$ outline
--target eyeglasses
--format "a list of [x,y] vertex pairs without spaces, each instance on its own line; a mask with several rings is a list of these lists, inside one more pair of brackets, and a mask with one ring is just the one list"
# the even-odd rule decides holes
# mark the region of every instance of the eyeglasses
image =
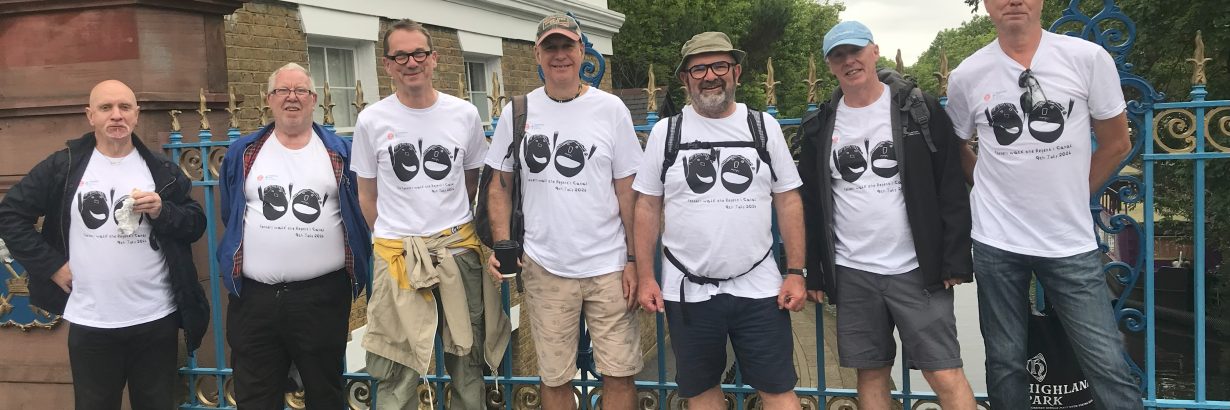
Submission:
[[725,61],[720,61],[708,64],[700,64],[692,66],[686,69],[692,79],[703,79],[710,70],[717,76],[722,76],[728,73],[733,65],[733,63]]
[[385,58],[393,61],[398,64],[406,64],[412,56],[415,62],[423,62],[434,52],[431,50],[425,50],[427,51],[419,50],[421,51],[409,52],[411,53],[400,52],[393,55],[386,55]]
[[1039,82],[1032,73],[1031,69],[1025,69],[1018,78],[1018,86],[1028,91],[1021,96],[1022,110],[1029,111],[1034,105],[1035,101],[1039,102],[1048,101],[1043,90]]
[[270,93],[271,95],[275,95],[279,97],[285,97],[289,96],[292,92],[299,97],[305,97],[309,95],[315,94],[314,91],[308,89],[300,88],[290,89],[292,88],[275,88]]

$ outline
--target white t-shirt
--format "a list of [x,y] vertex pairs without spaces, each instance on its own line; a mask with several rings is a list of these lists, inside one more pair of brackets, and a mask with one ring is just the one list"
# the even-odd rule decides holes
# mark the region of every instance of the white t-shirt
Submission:
[[[625,233],[612,180],[633,176],[636,172],[642,151],[628,110],[619,98],[593,87],[573,101],[561,104],[550,100],[541,87],[528,93],[526,131],[523,142],[521,176],[524,189],[523,209],[525,221],[524,252],[551,273],[566,278],[591,277],[622,270],[626,264]],[[511,156],[505,158],[512,140],[512,109],[510,103],[504,107],[505,118],[498,122],[486,160],[487,165],[508,173],[513,169]]]
[[132,235],[120,235],[114,213],[135,190],[155,193],[156,187],[146,163],[136,150],[120,160],[109,158],[94,149],[71,203],[69,235],[69,267],[72,273],[73,285],[63,317],[72,323],[99,328],[119,328],[146,323],[165,317],[176,310],[171,290],[168,267],[159,246],[151,237],[152,226],[149,217],[139,213],[137,229]]
[[1082,39],[1045,32],[1029,69],[1040,87],[1021,87],[1019,81],[1026,69],[1003,52],[997,40],[993,41],[963,61],[950,77],[946,110],[954,124],[956,134],[965,140],[979,134],[979,158],[975,171],[971,203],[973,222],[972,239],[1010,252],[1043,257],[1065,257],[1096,249],[1088,183],[1091,151],[1091,119],[1107,119],[1119,115],[1126,107],[1116,67],[1107,52],[1098,46]]
[[378,238],[399,239],[409,236],[426,236],[472,221],[471,205],[465,183],[464,171],[481,167],[487,151],[487,144],[477,109],[471,103],[443,93],[437,93],[437,102],[429,108],[417,109],[407,107],[398,100],[396,95],[391,95],[368,107],[359,114],[353,136],[353,155],[350,168],[360,177],[377,179],[377,217],[373,234]]
[[907,215],[890,121],[891,117],[890,91],[885,85],[879,98],[869,106],[854,108],[847,105],[843,97],[837,108],[830,165],[831,177],[833,181],[836,264],[874,273],[889,275],[909,272],[919,266]]
[[314,132],[307,146],[293,150],[285,147],[272,132],[258,153],[245,181],[244,188],[246,203],[243,236],[243,275],[261,283],[274,284],[307,280],[341,269],[345,265],[344,240],[338,186],[328,151],[319,137]]
[[[747,271],[766,254],[772,244],[771,223],[774,212],[771,195],[795,189],[802,184],[779,124],[767,114],[763,114],[767,133],[767,147],[777,179],[774,183],[769,169],[761,161],[755,148],[716,148],[712,150],[680,150],[673,165],[668,168],[665,185],[661,178],[668,121],[664,120],[655,125],[646,144],[646,151],[633,187],[641,194],[664,197],[664,224],[662,242],[692,274],[714,278],[732,277]],[[758,298],[777,296],[782,280],[775,259],[771,255],[746,275],[714,285],[700,285],[684,280],[688,302],[702,302],[717,294],[730,294],[737,297]],[[684,107],[680,143],[696,141],[752,141],[745,104],[737,104],[736,112],[724,119],[701,118],[690,105]],[[683,276],[673,264],[664,261],[662,276],[663,298],[679,302],[679,286]]]

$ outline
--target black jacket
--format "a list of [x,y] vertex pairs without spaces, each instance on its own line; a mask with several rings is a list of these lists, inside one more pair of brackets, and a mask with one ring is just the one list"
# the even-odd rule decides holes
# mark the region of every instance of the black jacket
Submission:
[[[959,144],[964,143],[955,134],[950,120],[935,97],[918,93],[911,95],[914,83],[889,70],[881,70],[879,79],[888,85],[891,99],[891,126],[907,215],[920,269],[927,278],[927,286],[930,290],[943,289],[942,281],[951,278],[961,278],[968,282],[973,281],[970,232],[971,222],[968,193],[960,164]],[[830,100],[802,118],[799,163],[799,172],[803,182],[801,193],[804,203],[807,238],[808,289],[825,291],[834,304],[837,300],[835,266],[834,204],[830,164],[836,108],[843,94],[839,87]],[[915,104],[925,104],[930,114],[929,120],[917,121],[911,117],[910,108]],[[929,126],[930,142],[925,139],[918,122],[925,122]]]
[[[14,258],[22,264],[30,275],[30,303],[53,314],[62,314],[69,297],[51,279],[52,275],[68,261],[68,234],[72,195],[81,179],[96,143],[95,135],[91,132],[78,139],[66,141],[67,148],[56,152],[38,164],[7,193],[0,205],[0,238],[5,241]],[[209,323],[209,305],[198,279],[190,245],[200,238],[206,228],[206,218],[199,204],[190,197],[191,181],[165,156],[151,152],[135,135],[131,137],[136,149],[149,167],[157,192],[163,201],[159,217],[152,220],[151,239],[163,253],[171,276],[170,281],[180,327],[185,330],[187,348],[191,351],[198,348]],[[38,217],[44,217],[41,233],[34,228]]]

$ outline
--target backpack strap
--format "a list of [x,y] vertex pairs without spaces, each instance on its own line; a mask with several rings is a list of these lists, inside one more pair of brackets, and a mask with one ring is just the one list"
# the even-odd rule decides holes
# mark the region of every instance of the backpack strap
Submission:
[[931,153],[936,153],[938,150],[935,145],[932,138],[929,125],[930,113],[929,108],[925,102],[921,89],[916,86],[911,89],[910,94],[901,108],[902,111],[908,111],[910,116],[918,126]]
[[682,114],[677,114],[667,118],[667,136],[665,141],[664,156],[660,178],[663,183],[665,182],[667,171],[674,163],[680,149]]
[[773,181],[777,181],[778,179],[772,166],[772,161],[767,148],[767,141],[768,137],[764,119],[761,112],[750,108],[747,108],[749,128],[753,135],[753,144],[762,162],[769,166],[770,173]]
[[[520,177],[521,171],[521,147],[524,139],[527,119],[527,99],[525,95],[513,96],[512,102],[513,118],[513,137],[509,150],[513,159],[512,185],[513,184],[511,201],[513,208],[509,226],[511,238],[523,244],[524,232],[523,191]],[[524,286],[521,279],[522,275],[516,275],[516,285],[519,292],[524,292]]]

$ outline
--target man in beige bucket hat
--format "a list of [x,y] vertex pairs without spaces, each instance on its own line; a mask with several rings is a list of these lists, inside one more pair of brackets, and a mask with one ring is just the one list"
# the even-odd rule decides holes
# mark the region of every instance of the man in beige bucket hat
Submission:
[[[799,409],[799,401],[793,390],[798,379],[793,366],[789,311],[800,311],[805,303],[803,207],[797,189],[802,184],[778,123],[772,117],[735,102],[735,89],[745,52],[734,48],[725,33],[708,32],[697,35],[684,44],[677,76],[687,87],[691,102],[681,113],[657,124],[652,131],[633,188],[640,193],[636,206],[634,235],[638,262],[639,303],[647,310],[666,313],[676,361],[680,397],[689,398],[690,409],[725,409],[720,383],[726,364],[727,339],[732,343],[744,381],[756,389],[765,409]],[[784,278],[772,250],[771,223],[775,211],[786,247],[786,273]],[[661,285],[655,281],[652,255],[661,230],[664,260]]]

